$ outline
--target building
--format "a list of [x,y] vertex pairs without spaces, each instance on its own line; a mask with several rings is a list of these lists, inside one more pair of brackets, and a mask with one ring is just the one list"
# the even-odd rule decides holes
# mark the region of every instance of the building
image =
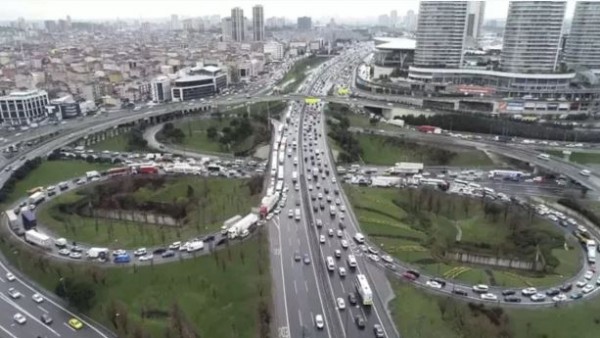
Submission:
[[408,10],[404,20],[404,25],[405,29],[412,32],[412,31],[416,30],[417,17],[414,11],[412,10]]
[[569,35],[566,41],[564,53],[564,61],[570,68],[581,69],[589,69],[600,70],[600,2],[592,1],[578,1],[576,4]]
[[375,38],[375,50],[373,54],[373,78],[377,79],[384,75],[393,77],[395,69],[397,74],[401,73],[397,71],[407,71],[409,66],[413,64],[416,41],[408,38]]
[[392,10],[390,13],[390,26],[394,28],[397,27],[398,23],[398,15],[397,10]]
[[74,101],[72,95],[68,95],[57,99],[52,99],[47,107],[48,115],[52,115],[56,120],[68,119],[77,117],[81,115],[81,110],[79,102]]
[[262,5],[257,5],[253,7],[252,27],[253,31],[253,35],[254,41],[264,41],[264,10]]
[[464,1],[421,1],[419,9],[416,38],[417,37],[414,62],[416,66],[423,67],[448,68],[458,68],[462,65],[466,27],[468,2]]
[[32,91],[17,92],[13,92],[6,96],[0,97],[0,116],[2,120],[2,123],[10,125],[19,125],[28,124],[44,118],[47,116],[47,112],[46,107],[49,101],[47,92],[43,90],[30,90]]
[[284,47],[281,43],[275,42],[269,42],[264,44],[263,51],[264,54],[269,54],[272,60],[282,60],[284,56]]
[[206,66],[194,71],[194,75],[188,75],[175,80],[171,92],[173,101],[186,101],[208,97],[217,94],[222,90],[227,87],[227,74],[222,71],[220,67],[210,66]]
[[178,15],[174,14],[171,15],[171,20],[170,25],[171,30],[177,30],[181,28],[180,25]]
[[171,100],[171,88],[170,79],[165,76],[159,76],[151,82],[151,96],[153,102],[160,103]]
[[243,42],[245,39],[245,27],[243,10],[238,7],[234,7],[231,11],[232,37],[233,41],[239,42]]
[[297,20],[297,26],[298,30],[307,31],[311,30],[312,28],[312,19],[309,17],[299,17]]
[[566,6],[566,1],[511,1],[509,5],[508,14],[504,32],[504,36],[500,62],[501,69],[507,72],[524,73],[546,73],[555,71],[557,66],[564,17]]
[[484,21],[485,3],[484,1],[470,1],[468,5],[466,36],[466,43],[472,47],[476,47],[481,31],[481,27]]
[[232,30],[232,21],[230,17],[226,18],[221,19],[221,26],[222,36],[224,41],[228,41],[232,39],[233,35]]

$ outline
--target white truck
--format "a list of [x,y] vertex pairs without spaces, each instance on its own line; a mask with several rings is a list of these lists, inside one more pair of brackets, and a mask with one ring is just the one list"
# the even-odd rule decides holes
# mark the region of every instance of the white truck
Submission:
[[43,248],[50,248],[52,245],[52,239],[48,236],[35,230],[29,230],[25,232],[25,239],[26,241],[36,245]]
[[596,255],[597,245],[595,241],[593,240],[588,240],[586,244],[588,257],[588,261],[590,264],[594,264]]
[[221,228],[221,234],[223,235],[227,234],[229,228],[243,218],[240,215],[236,215],[225,221],[224,222],[222,227]]
[[105,257],[108,257],[109,249],[107,248],[91,247],[87,252],[87,257],[90,259],[96,259],[100,257],[102,253]]
[[97,171],[89,171],[87,172],[86,173],[86,178],[89,180],[91,180],[95,178],[100,178],[100,173]]
[[187,252],[189,253],[201,250],[204,248],[204,242],[202,241],[191,241],[193,242],[188,242],[186,247]]
[[45,192],[39,191],[30,196],[28,202],[33,205],[37,205],[45,200],[46,196]]
[[9,225],[12,227],[18,226],[18,219],[14,211],[12,210],[6,210],[5,213],[8,219]]
[[264,196],[262,200],[261,201],[260,209],[260,213],[262,217],[266,217],[268,213],[272,211],[277,204],[280,198],[280,194],[279,193],[275,193],[270,195]]
[[249,228],[258,221],[259,217],[255,213],[250,213],[229,228],[228,233],[228,239],[234,239],[238,237],[246,237],[249,233]]

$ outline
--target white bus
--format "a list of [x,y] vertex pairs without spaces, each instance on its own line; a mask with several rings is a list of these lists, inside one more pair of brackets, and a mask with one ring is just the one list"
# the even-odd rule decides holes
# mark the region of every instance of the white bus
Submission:
[[373,296],[372,291],[367,280],[366,276],[362,274],[357,274],[355,283],[357,291],[360,296],[362,300],[362,304],[366,306],[369,306],[373,304]]
[[588,240],[586,244],[587,244],[588,261],[590,264],[594,264],[595,262],[595,258],[596,254],[597,246],[596,242],[593,240]]
[[277,179],[279,180],[283,180],[284,178],[284,168],[285,167],[281,166],[278,168],[278,172]]
[[459,179],[455,179],[453,183],[457,185],[466,186],[470,183],[469,182]]

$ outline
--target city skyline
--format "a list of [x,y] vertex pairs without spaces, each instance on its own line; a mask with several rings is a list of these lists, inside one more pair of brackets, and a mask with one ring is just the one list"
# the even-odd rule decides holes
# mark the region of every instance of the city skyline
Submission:
[[[314,6],[308,6],[306,1],[293,0],[287,1],[258,1],[250,0],[224,1],[202,0],[198,1],[184,0],[178,0],[168,1],[156,0],[145,1],[143,7],[140,0],[90,0],[82,2],[71,0],[4,0],[0,20],[5,21],[17,20],[20,16],[27,20],[52,20],[64,18],[69,14],[73,20],[112,20],[116,19],[145,20],[169,19],[171,14],[177,14],[181,18],[195,17],[211,15],[230,16],[232,7],[240,7],[250,13],[253,6],[262,5],[268,12],[268,17],[284,17],[292,19],[302,16],[309,16],[315,19],[322,18],[332,18],[340,22],[353,22],[376,21],[379,15],[389,15],[391,11],[396,10],[400,18],[406,15],[407,11],[412,10],[417,14],[419,6],[419,1],[396,1],[376,0],[367,2],[354,0],[344,1],[343,7],[338,0],[318,1],[320,11],[315,11]],[[508,11],[508,1],[496,0],[486,1],[485,19],[505,19]],[[568,1],[566,18],[570,18],[574,12],[575,1]],[[122,9],[115,11],[113,6],[107,6],[107,2],[117,4]],[[43,2],[48,6],[39,6]],[[330,13],[335,13],[335,15],[326,15]],[[369,12],[364,12],[367,7]]]

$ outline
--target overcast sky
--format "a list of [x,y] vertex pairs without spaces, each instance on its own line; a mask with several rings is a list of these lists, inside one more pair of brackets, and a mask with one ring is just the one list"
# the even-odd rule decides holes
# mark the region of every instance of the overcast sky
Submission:
[[[389,14],[391,10],[397,10],[400,17],[405,15],[408,10],[418,11],[419,1],[407,0],[267,0],[260,1],[249,0],[129,0],[0,0],[0,20],[16,20],[19,16],[29,20],[58,19],[70,15],[72,20],[109,19],[148,19],[165,18],[175,13],[181,18],[218,14],[222,16],[229,16],[231,8],[238,6],[243,8],[245,16],[251,17],[251,7],[256,4],[263,4],[266,18],[273,16],[284,16],[291,19],[301,16],[310,16],[315,18],[332,17],[340,21],[353,20],[360,18],[375,18],[382,14]],[[505,0],[487,0],[485,18],[505,18],[509,2]],[[570,1],[566,16],[570,16],[574,6],[574,1]]]

